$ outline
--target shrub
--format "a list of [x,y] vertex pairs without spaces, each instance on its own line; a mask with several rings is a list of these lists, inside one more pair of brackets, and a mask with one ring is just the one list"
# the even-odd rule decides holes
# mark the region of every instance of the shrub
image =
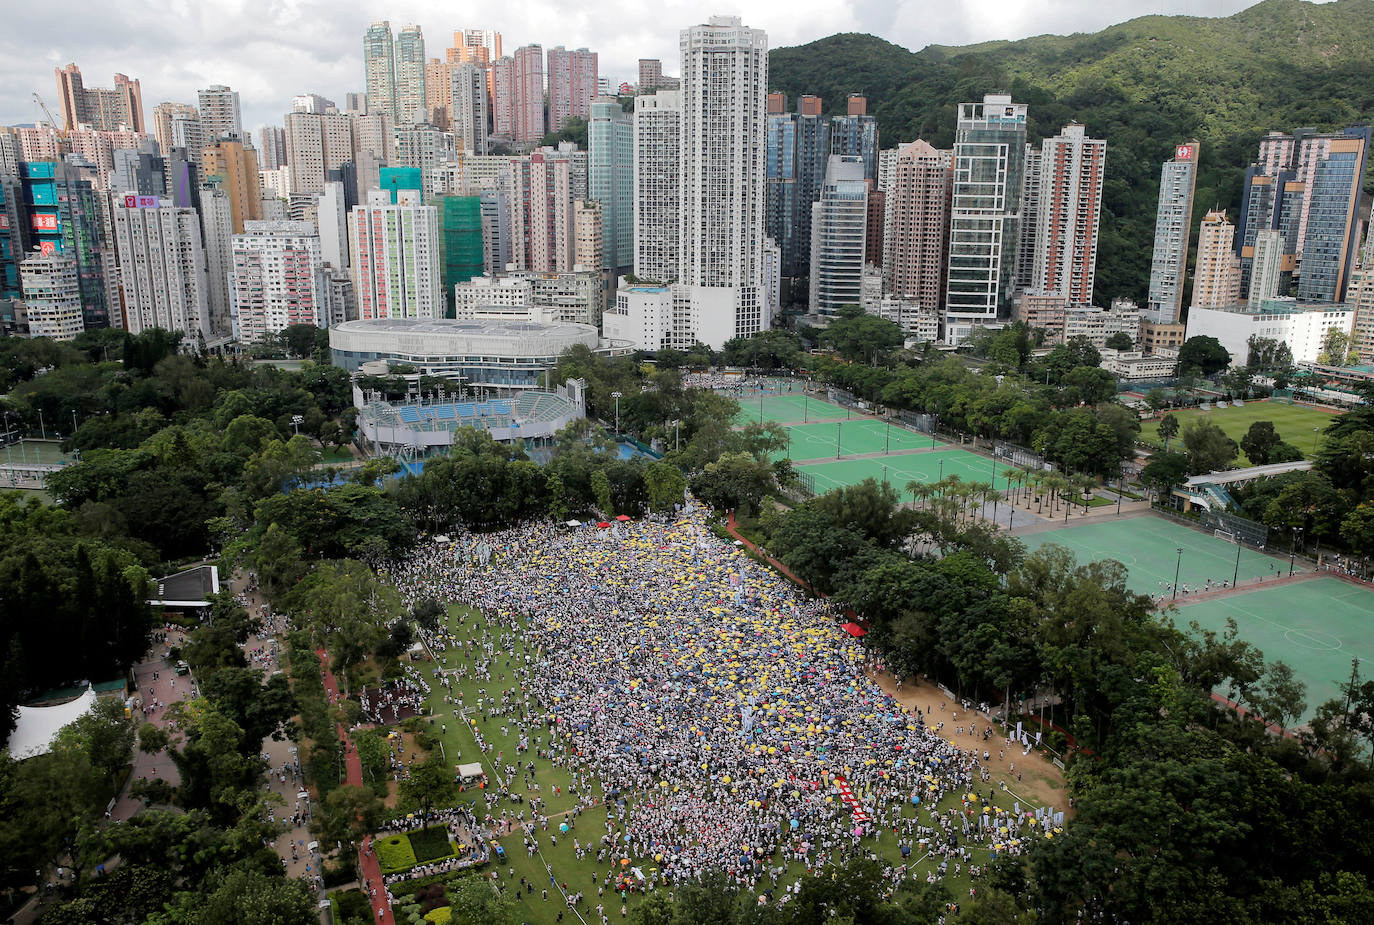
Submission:
[[376,853],[381,867],[382,873],[387,874],[408,870],[416,865],[416,858],[409,839],[406,835],[400,834],[388,837],[376,842]]
[[326,862],[322,865],[321,875],[325,888],[336,887],[353,881],[358,877],[354,865],[349,859],[342,859],[338,862],[333,864]]
[[423,829],[417,832],[410,833],[410,843],[417,863],[424,863],[441,858],[452,857],[453,849],[448,837],[447,829],[441,825]]
[[443,906],[435,909],[425,915],[423,920],[433,923],[433,925],[446,925],[450,922],[452,915],[452,906]]
[[372,911],[366,898],[360,890],[350,890],[345,892],[331,894],[331,901],[337,913],[334,920],[342,925],[354,925],[359,922],[365,925],[371,925],[373,918]]

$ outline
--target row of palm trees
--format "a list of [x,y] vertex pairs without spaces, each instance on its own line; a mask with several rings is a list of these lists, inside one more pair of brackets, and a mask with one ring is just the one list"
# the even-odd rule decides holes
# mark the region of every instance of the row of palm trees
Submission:
[[1044,513],[1046,502],[1050,507],[1050,515],[1054,514],[1061,506],[1082,505],[1086,512],[1098,483],[1094,476],[1086,474],[1067,474],[1024,467],[1018,467],[1006,475],[1011,486],[1013,501],[1018,503],[1024,500],[1028,507],[1034,502],[1037,506],[1037,513]]

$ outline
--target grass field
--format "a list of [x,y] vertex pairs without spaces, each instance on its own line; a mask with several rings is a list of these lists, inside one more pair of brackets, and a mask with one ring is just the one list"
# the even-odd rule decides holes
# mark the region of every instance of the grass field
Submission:
[[[612,921],[619,921],[620,896],[609,891],[599,899],[595,888],[607,871],[605,863],[597,864],[594,853],[578,859],[571,840],[595,841],[606,833],[607,808],[604,802],[578,816],[567,815],[577,799],[568,793],[569,772],[530,751],[520,755],[520,762],[533,761],[547,807],[549,831],[540,833],[542,855],[529,856],[519,831],[500,839],[507,860],[485,870],[497,870],[503,882],[517,885],[521,876],[534,885],[533,893],[522,893],[516,912],[519,920],[537,925],[553,924],[562,910],[567,920],[575,921],[552,886],[547,901],[542,898],[542,889],[549,886],[550,871],[560,884],[567,882],[570,892],[586,891],[594,915],[596,903],[603,902]],[[468,726],[453,715],[454,705],[444,703],[445,688],[436,684],[428,702],[436,713],[431,719],[432,734],[443,743],[443,756],[448,763],[480,761],[490,775],[495,754],[502,753],[505,761],[513,761],[519,736],[510,719],[493,716],[486,720],[480,711],[472,715],[493,751],[480,754]],[[493,643],[496,651],[506,651],[511,661],[500,660],[490,683],[465,678],[455,682],[454,693],[473,706],[479,696],[500,698],[500,691],[519,685],[513,672],[503,670],[528,652],[523,635],[486,621],[478,610],[456,606],[450,608],[449,625],[454,638]],[[890,863],[901,863],[897,843],[889,834],[875,843],[865,838],[865,843]],[[969,890],[970,882],[967,872],[956,876],[952,871],[943,880],[956,898]],[[451,645],[447,651],[435,653],[438,667],[452,668],[461,661],[461,647]],[[472,802],[479,818],[487,812],[483,791],[469,788],[461,797]],[[573,829],[551,846],[549,836],[565,821]],[[490,810],[497,817],[503,808],[518,812],[529,807],[502,801]],[[787,885],[804,871],[794,863],[780,881]],[[986,861],[986,846],[970,844],[977,862]],[[960,807],[959,796],[951,794],[939,805],[943,808]],[[999,793],[995,804],[1011,809],[1012,796]],[[919,873],[929,870],[935,862],[925,859],[914,866]],[[627,900],[632,910],[641,898],[633,893]],[[636,792],[625,796],[631,802],[649,795]],[[422,669],[428,677],[436,663],[423,663]],[[599,799],[605,794],[598,787],[595,792]],[[904,816],[915,812],[907,805]],[[554,786],[561,788],[561,795],[553,792]]]
[[[885,478],[909,501],[913,497],[904,489],[909,481],[932,483],[956,474],[965,482],[993,480],[993,462],[989,459],[960,449],[947,449],[934,452],[844,460],[802,466],[796,471],[814,475],[816,492],[822,493],[838,487],[854,485],[869,477],[881,481]],[[1007,488],[1006,474],[1014,469],[997,463],[995,486],[999,491]]]
[[1189,604],[1179,610],[1178,622],[1183,626],[1194,620],[1203,628],[1221,632],[1228,618],[1235,619],[1241,638],[1261,649],[1269,660],[1283,660],[1293,668],[1298,679],[1307,684],[1307,708],[1300,720],[1309,720],[1317,706],[1330,699],[1342,696],[1341,685],[1349,680],[1352,658],[1374,659],[1374,646],[1368,631],[1369,614],[1374,613],[1374,592],[1336,578],[1325,577],[1288,585],[1262,588]]
[[1164,585],[1173,584],[1177,565],[1180,588],[1201,589],[1209,578],[1215,584],[1223,580],[1229,582],[1235,573],[1238,548],[1240,552],[1239,582],[1243,583],[1261,577],[1270,578],[1288,574],[1288,558],[1272,556],[1154,516],[1146,516],[1087,524],[1034,533],[1018,537],[1032,550],[1049,543],[1065,546],[1073,552],[1081,563],[1102,559],[1114,559],[1127,566],[1129,573],[1128,585],[1134,592],[1156,596],[1167,592]]
[[75,458],[69,454],[62,452],[60,442],[52,440],[23,439],[0,450],[0,460],[18,465],[22,463],[63,464],[74,462]]
[[[1174,412],[1182,429],[1199,416],[1216,423],[1229,436],[1239,443],[1253,422],[1260,421],[1271,421],[1282,439],[1298,448],[1308,457],[1314,455],[1320,433],[1333,419],[1333,413],[1308,406],[1256,401],[1249,401],[1242,407],[1229,406],[1224,409],[1214,408],[1210,411],[1191,409]],[[1158,434],[1158,420],[1142,422],[1140,440],[1163,447],[1164,441]],[[1179,444],[1176,436],[1171,442],[1171,448]]]
[[861,418],[854,420],[795,425],[788,428],[790,442],[787,455],[796,460],[836,457],[836,442],[838,436],[840,455],[848,456],[904,450],[937,448],[944,445],[930,437],[905,428],[874,419]]

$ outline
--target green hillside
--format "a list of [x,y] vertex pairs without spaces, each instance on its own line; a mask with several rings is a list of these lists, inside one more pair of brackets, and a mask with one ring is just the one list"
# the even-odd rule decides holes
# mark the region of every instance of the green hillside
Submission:
[[1264,132],[1306,126],[1330,129],[1371,120],[1374,104],[1374,0],[1340,0],[1327,4],[1270,0],[1225,19],[1148,16],[1097,33],[1041,37],[963,47],[930,46],[917,54],[870,35],[839,34],[802,46],[775,49],[770,54],[770,85],[789,94],[813,93],[823,97],[828,112],[842,112],[848,93],[864,92],[879,123],[884,147],[921,137],[940,147],[952,146],[956,105],[1000,90],[1029,105],[1031,141],[1055,134],[1065,122],[1076,120],[1109,143],[1095,299],[1102,305],[1118,294],[1143,300],[1147,289],[1160,163],[1171,155],[1174,144],[1194,137],[1202,143],[1194,227],[1204,211],[1218,204],[1235,216],[1246,166],[1253,159]]

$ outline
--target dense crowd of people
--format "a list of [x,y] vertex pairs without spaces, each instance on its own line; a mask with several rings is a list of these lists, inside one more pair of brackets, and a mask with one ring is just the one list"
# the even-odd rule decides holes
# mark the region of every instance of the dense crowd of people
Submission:
[[[424,636],[434,652],[460,647],[463,655],[453,670],[433,672],[449,692],[442,696],[445,719],[467,723],[473,711],[518,735],[521,751],[532,750],[571,772],[577,808],[552,829],[536,805],[491,816],[502,797],[533,780],[534,766],[521,767],[521,756],[494,755],[471,723],[497,779],[487,793],[489,824],[520,824],[530,853],[562,836],[609,868],[604,886],[645,888],[721,870],[740,884],[772,893],[791,862],[813,871],[894,839],[906,864],[889,867],[894,881],[928,853],[935,858],[931,878],[985,863],[989,851],[1017,852],[1030,831],[1048,831],[1054,821],[998,805],[977,748],[958,748],[936,735],[920,709],[907,711],[864,672],[866,652],[842,630],[828,602],[803,599],[781,578],[710,534],[703,509],[691,503],[678,517],[623,524],[614,531],[531,524],[504,532],[422,547],[393,569],[392,576],[410,605],[426,598],[471,605],[504,631],[499,637],[474,621]],[[494,678],[501,691],[465,705],[453,689],[452,677]],[[609,807],[605,832],[569,834],[579,812],[603,798]],[[492,642],[524,637],[528,650]],[[948,794],[959,795],[958,806],[935,809]]]

